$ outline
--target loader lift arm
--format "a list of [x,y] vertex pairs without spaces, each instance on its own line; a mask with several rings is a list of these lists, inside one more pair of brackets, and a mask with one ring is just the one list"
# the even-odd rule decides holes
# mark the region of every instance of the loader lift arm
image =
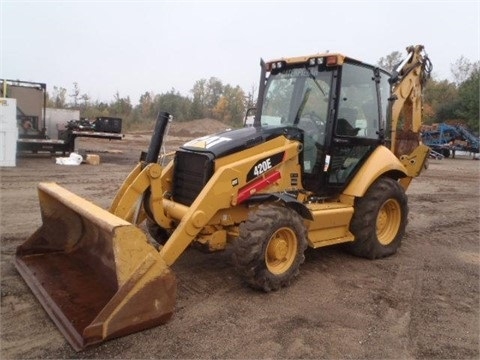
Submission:
[[[164,170],[156,161],[157,155],[149,156],[153,162],[147,164],[142,162],[136,166],[127,178],[115,198],[109,211],[118,217],[134,224],[141,224],[149,216],[163,229],[171,229],[173,220],[179,222],[160,251],[160,256],[168,266],[172,265],[185,250],[195,239],[199,233],[220,210],[230,208],[246,201],[258,189],[250,189],[247,185],[244,189],[231,186],[232,179],[240,179],[243,173],[238,169],[243,166],[247,166],[251,163],[251,159],[239,159],[234,163],[229,163],[219,166],[190,206],[185,206],[177,202],[172,201],[165,193],[165,183],[169,181],[173,165],[169,164]],[[298,146],[296,142],[279,140],[279,146],[283,146],[284,159],[293,158],[298,154]],[[264,188],[275,183],[281,176],[280,172],[273,170],[262,177],[259,181],[258,188]],[[162,133],[158,132],[157,139],[152,139],[152,142],[161,142]],[[278,147],[275,147],[272,154],[278,153]],[[159,117],[156,122],[164,121]],[[143,195],[149,191],[148,197]],[[140,207],[139,211],[135,210]]]

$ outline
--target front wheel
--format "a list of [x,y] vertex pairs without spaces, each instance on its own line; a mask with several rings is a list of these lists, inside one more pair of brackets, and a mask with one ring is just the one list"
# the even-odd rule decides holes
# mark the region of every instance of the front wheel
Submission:
[[305,261],[304,252],[307,246],[306,229],[301,216],[291,209],[271,204],[259,205],[257,210],[250,213],[247,220],[240,227],[240,234],[233,247],[233,261],[238,272],[245,282],[253,288],[268,292],[289,285],[298,274],[300,265]]
[[146,227],[148,232],[153,239],[160,245],[164,245],[167,241],[170,235],[170,233],[165,229],[160,226],[153,221],[148,218],[147,217],[146,223]]
[[372,259],[380,258],[394,254],[400,245],[405,232],[407,223],[408,209],[407,198],[403,189],[398,182],[390,178],[381,178],[374,183],[368,190],[365,196],[356,200],[354,213],[349,230],[355,235],[355,241],[346,245],[348,250],[355,255]]

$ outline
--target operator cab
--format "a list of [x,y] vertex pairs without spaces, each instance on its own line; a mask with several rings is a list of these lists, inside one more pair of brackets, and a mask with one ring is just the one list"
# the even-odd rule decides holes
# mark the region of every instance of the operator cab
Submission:
[[265,64],[264,75],[264,95],[260,102],[262,110],[255,118],[255,127],[275,126],[301,129],[303,136],[303,150],[301,160],[303,185],[305,189],[318,194],[330,195],[341,191],[358,170],[374,149],[385,141],[387,105],[390,92],[389,78],[391,74],[377,68],[340,55],[325,54],[302,58],[284,59]]

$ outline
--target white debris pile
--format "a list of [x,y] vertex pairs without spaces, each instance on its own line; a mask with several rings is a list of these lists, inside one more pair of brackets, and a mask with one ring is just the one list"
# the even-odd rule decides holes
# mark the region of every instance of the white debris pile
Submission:
[[61,165],[79,165],[83,162],[83,158],[82,156],[78,154],[73,152],[74,153],[70,153],[69,157],[57,157],[56,160],[56,164]]

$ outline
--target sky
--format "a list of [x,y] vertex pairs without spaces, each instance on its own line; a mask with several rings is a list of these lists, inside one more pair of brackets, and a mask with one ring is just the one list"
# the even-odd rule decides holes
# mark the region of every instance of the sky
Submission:
[[71,95],[75,81],[82,94],[87,94],[92,101],[113,101],[116,93],[123,97],[129,96],[133,104],[137,104],[141,95],[148,91],[158,94],[174,89],[187,97],[196,81],[216,77],[224,84],[241,87],[247,93],[258,88],[261,58],[266,60],[283,57],[306,55],[327,51],[340,53],[373,64],[394,51],[404,52],[408,45],[423,44],[433,64],[434,79],[452,81],[451,66],[462,56],[472,62],[480,59],[480,1],[421,1],[301,1],[180,1],[42,1],[0,0],[0,78],[47,83],[47,91],[52,93],[54,87],[64,87]]

